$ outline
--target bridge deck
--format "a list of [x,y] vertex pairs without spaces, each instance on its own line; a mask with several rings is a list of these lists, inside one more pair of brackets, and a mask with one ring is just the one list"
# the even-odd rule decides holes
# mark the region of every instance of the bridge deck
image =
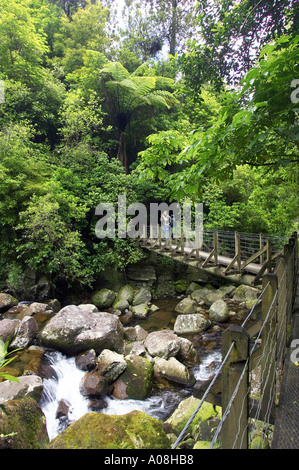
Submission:
[[[299,279],[297,285],[297,293],[293,310],[290,346],[288,349],[285,362],[285,366],[282,378],[279,402],[277,408],[277,413],[275,422],[273,439],[271,449],[299,449],[299,364],[292,361],[290,355],[296,348],[291,348],[292,340],[299,340]],[[295,347],[298,348],[298,342]],[[296,355],[298,359],[298,353]]]
[[[185,246],[183,253],[179,251],[174,253],[168,248],[156,246],[152,247],[148,241],[142,243],[142,247],[147,249],[153,251],[157,252],[165,256],[173,258],[178,257],[182,257],[186,258],[191,253],[193,249]],[[242,269],[249,273],[258,274],[262,266],[261,264],[254,263],[250,263]],[[232,258],[221,255],[218,255],[217,260],[217,265],[228,267],[232,261]],[[210,255],[210,253],[203,251],[198,252],[199,257],[199,261],[205,261]],[[182,258],[181,262],[185,262],[189,264],[190,262],[195,261],[195,258],[190,258],[185,261]],[[171,249],[175,249],[175,244],[173,244]],[[215,266],[215,263],[212,264]]]

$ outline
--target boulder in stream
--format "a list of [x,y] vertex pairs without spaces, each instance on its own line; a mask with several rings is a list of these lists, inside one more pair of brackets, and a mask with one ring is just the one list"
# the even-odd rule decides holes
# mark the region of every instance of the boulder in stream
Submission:
[[22,320],[17,331],[16,335],[13,340],[10,344],[10,349],[27,348],[31,344],[35,337],[38,331],[38,326],[37,322],[34,317],[29,316],[25,316]]
[[115,299],[116,295],[114,291],[110,289],[106,288],[103,288],[93,294],[91,300],[92,304],[94,304],[97,308],[101,309],[105,309],[111,307]]
[[209,318],[213,321],[219,322],[221,323],[227,321],[229,317],[229,309],[226,303],[222,300],[218,300],[212,304],[209,310]]
[[110,349],[118,352],[122,352],[123,344],[123,327],[117,316],[106,312],[92,312],[84,310],[74,305],[70,305],[65,307],[50,320],[44,328],[40,335],[40,341],[43,346],[55,349],[68,355],[76,354],[89,349],[94,349],[98,355],[104,349]]
[[211,325],[211,321],[202,314],[186,314],[182,315],[178,315],[175,322],[174,328],[174,332],[178,334],[186,334],[199,333],[205,331]]
[[185,297],[187,298],[182,299],[175,308],[176,313],[187,314],[195,313],[197,308],[197,305],[195,301],[189,297]]
[[18,382],[10,381],[6,380],[0,383],[0,403],[3,403],[9,400],[12,400],[29,397],[35,399],[38,403],[41,398],[43,390],[43,384],[42,379],[36,375],[18,376]]
[[132,304],[134,306],[147,303],[148,302],[150,302],[152,297],[150,289],[147,287],[142,287],[135,293]]
[[154,368],[155,376],[165,378],[170,381],[186,385],[192,385],[195,381],[194,377],[190,373],[187,367],[176,359],[177,358],[172,357],[166,361],[165,359],[156,357],[154,364]]
[[114,383],[113,396],[119,399],[124,399],[129,398],[139,400],[144,400],[149,396],[152,390],[154,375],[153,366],[146,358],[133,354],[126,357],[127,366],[125,370]]
[[134,449],[170,449],[170,443],[163,429],[162,423],[158,420],[149,416],[142,412],[138,411],[133,411],[127,414],[118,416],[92,412],[87,414],[72,424],[55,438],[51,442],[48,447],[50,449]]
[[166,329],[165,330],[157,331],[149,333],[144,342],[144,345],[151,357],[157,356],[166,359],[166,360],[173,356],[176,356],[180,350],[181,344],[179,339],[177,335],[170,330]]
[[18,300],[16,298],[9,294],[5,293],[0,293],[0,313],[4,312],[8,310],[12,307],[17,305],[18,304]]

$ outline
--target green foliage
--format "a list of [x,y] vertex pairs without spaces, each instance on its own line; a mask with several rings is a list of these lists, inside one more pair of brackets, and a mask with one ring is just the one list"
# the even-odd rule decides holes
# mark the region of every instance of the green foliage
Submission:
[[[291,97],[293,80],[299,78],[295,3],[261,1],[256,4],[250,0],[233,4],[227,0],[199,2],[196,9],[193,2],[166,0],[162,2],[147,0],[126,2],[123,26],[116,25],[112,9],[116,4],[111,0],[101,2],[69,0],[0,0],[0,79],[5,82],[5,99],[0,102],[0,277],[2,285],[11,288],[22,283],[25,268],[29,268],[38,274],[46,274],[54,285],[62,279],[70,284],[92,285],[94,279],[105,269],[123,270],[141,258],[141,252],[133,240],[117,238],[99,240],[95,233],[95,210],[99,203],[112,202],[117,213],[119,195],[126,195],[128,205],[134,202],[150,203],[170,200],[204,202],[206,228],[285,234],[298,227],[298,105]],[[195,21],[198,26],[196,41],[189,44],[189,51],[182,55],[177,52],[186,47],[186,41],[195,31]],[[222,84],[242,74],[243,81],[228,89]],[[255,64],[248,55],[250,51],[261,54]],[[165,46],[173,53],[170,57],[164,57]],[[241,40],[239,50],[233,47],[236,40]],[[213,91],[215,82],[221,91]]]
[[12,357],[7,357],[14,353],[22,349],[20,348],[16,349],[12,351],[8,352],[9,342],[8,340],[5,344],[4,342],[0,340],[0,379],[2,377],[6,380],[12,381],[19,382],[18,378],[12,375],[2,371],[1,373],[1,369],[2,369],[6,367],[14,360],[16,356]]

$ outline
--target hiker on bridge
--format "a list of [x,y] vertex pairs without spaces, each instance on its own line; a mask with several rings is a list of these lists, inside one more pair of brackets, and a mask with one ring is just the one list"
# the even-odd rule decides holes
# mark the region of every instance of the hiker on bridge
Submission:
[[161,228],[163,233],[164,233],[167,240],[169,239],[169,229],[171,226],[171,219],[168,211],[164,211],[162,215],[161,216]]

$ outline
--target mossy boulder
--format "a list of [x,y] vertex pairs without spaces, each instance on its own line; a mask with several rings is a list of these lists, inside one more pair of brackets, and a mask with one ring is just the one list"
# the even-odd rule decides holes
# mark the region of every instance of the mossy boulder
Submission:
[[118,299],[120,298],[124,300],[127,300],[130,305],[132,304],[134,297],[134,287],[129,284],[127,284],[123,286],[118,293],[116,299]]
[[133,303],[132,302],[133,306],[134,306],[150,302],[152,297],[150,289],[147,287],[141,287],[136,293],[134,296]]
[[160,421],[145,414],[139,411],[133,411],[125,415],[117,416],[93,412],[87,414],[72,424],[53,439],[48,447],[50,449],[170,449],[170,443],[164,431]]
[[194,446],[193,449],[209,449],[210,447],[211,442],[207,441],[197,441]]
[[5,410],[0,415],[0,449],[42,449],[46,448],[49,442],[46,426],[46,421],[43,413],[37,403],[33,398],[22,398],[24,399],[10,400],[4,403]]
[[197,305],[196,302],[189,297],[185,297],[187,298],[182,299],[175,308],[175,310],[177,313],[184,314],[190,314],[195,313],[197,309]]
[[220,299],[213,303],[209,309],[209,316],[210,320],[222,323],[223,322],[227,321],[229,317],[229,309],[227,305],[224,301]]
[[185,292],[187,292],[186,291],[188,287],[188,283],[184,280],[179,280],[174,283],[175,289],[177,293],[181,294]]
[[92,304],[94,304],[97,308],[102,309],[108,308],[111,307],[116,297],[116,293],[112,290],[107,288],[104,288],[94,293],[91,299]]
[[[199,440],[201,441],[197,441],[194,446],[193,449],[210,449],[211,441],[207,441]],[[219,448],[221,444],[217,443],[213,446],[213,449]]]
[[261,432],[255,432],[251,437],[251,441],[249,445],[249,448],[252,449],[270,449],[270,445],[266,435]]
[[121,376],[114,382],[114,389],[113,394],[116,398],[123,399],[128,398],[140,400],[146,399],[150,394],[152,390],[154,377],[154,371],[153,366],[146,358],[133,354],[127,357],[126,355],[127,367]]
[[132,309],[131,309],[134,316],[139,319],[145,319],[148,315],[151,312],[147,303],[143,303],[132,307]]
[[242,284],[243,285],[238,286],[235,291],[233,296],[234,300],[241,302],[244,301],[246,302],[252,300],[256,300],[260,293],[260,290],[256,288]]
[[[172,415],[166,420],[164,424],[164,428],[167,432],[171,432],[177,435],[181,432],[185,425],[196,409],[200,402],[200,400],[192,396],[191,396],[186,399],[182,401]],[[215,407],[211,404],[207,402],[204,402],[190,425],[189,430],[193,437],[194,432],[198,432],[198,427],[201,422],[206,421],[210,419],[215,417],[219,417],[221,407]]]

